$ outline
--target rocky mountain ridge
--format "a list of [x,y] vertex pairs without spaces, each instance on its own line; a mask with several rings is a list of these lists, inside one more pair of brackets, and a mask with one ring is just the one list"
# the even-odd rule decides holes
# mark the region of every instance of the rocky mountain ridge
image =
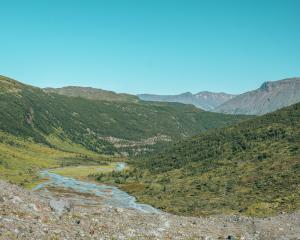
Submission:
[[195,94],[188,92],[176,95],[166,95],[144,94],[137,95],[141,100],[148,101],[174,102],[177,102],[187,104],[191,104],[195,106],[204,110],[211,110],[223,103],[235,97],[235,95],[224,93],[216,93],[207,91],[203,91]]
[[300,101],[300,78],[289,78],[277,81],[268,81],[263,83],[258,89],[237,95],[229,94],[221,92],[218,93],[206,91],[202,91],[195,94],[187,92],[176,95],[137,94],[137,96],[128,94],[119,94],[114,92],[88,87],[76,87],[72,86],[60,88],[46,88],[44,92],[55,93],[62,95],[74,97],[80,97],[95,100],[101,100],[117,102],[139,102],[140,100],[154,102],[170,102],[187,104],[191,104],[203,110],[231,114],[262,115],[269,112],[272,112],[280,108],[291,105]]
[[290,78],[286,79],[277,81],[269,81],[262,84],[260,88],[241,94],[217,107],[214,111],[222,113],[233,114],[241,114],[258,115],[262,115],[269,112],[272,112],[283,107],[291,105],[300,101],[300,78]]

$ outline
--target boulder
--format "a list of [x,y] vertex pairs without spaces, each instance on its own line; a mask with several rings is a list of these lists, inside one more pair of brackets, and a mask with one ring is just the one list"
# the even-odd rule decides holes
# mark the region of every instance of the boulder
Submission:
[[52,211],[56,212],[57,214],[62,215],[64,213],[69,212],[71,211],[73,207],[71,203],[67,200],[63,199],[52,199],[51,201],[50,199],[49,205]]

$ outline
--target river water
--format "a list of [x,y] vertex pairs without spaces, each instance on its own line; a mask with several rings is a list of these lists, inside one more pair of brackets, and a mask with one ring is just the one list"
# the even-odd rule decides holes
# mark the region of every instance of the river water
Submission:
[[[119,208],[126,208],[135,209],[147,213],[159,213],[159,210],[149,205],[145,204],[138,203],[134,197],[114,186],[108,186],[110,185],[92,183],[90,182],[80,181],[70,177],[67,177],[52,173],[48,170],[44,170],[40,172],[40,176],[49,180],[36,186],[33,190],[40,191],[46,188],[62,188],[74,191],[75,192],[87,194],[94,195],[101,198],[101,204]],[[125,168],[126,164],[124,163],[118,163],[115,170],[117,171],[121,171]]]

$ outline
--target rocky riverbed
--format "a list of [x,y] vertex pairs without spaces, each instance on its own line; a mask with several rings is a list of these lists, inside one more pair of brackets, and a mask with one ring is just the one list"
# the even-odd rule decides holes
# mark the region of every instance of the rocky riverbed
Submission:
[[[73,201],[81,202],[81,205],[90,205],[85,201],[88,199],[94,199],[94,203],[97,204],[115,207],[135,209],[147,213],[159,213],[160,211],[147,204],[142,204],[137,202],[136,198],[121,190],[116,187],[103,184],[97,184],[92,182],[76,180],[76,179],[69,177],[62,176],[58,174],[52,173],[47,170],[41,172],[41,176],[49,180],[35,187],[34,190],[39,191],[40,195],[47,198],[51,198],[53,194],[59,194],[58,197],[62,196],[65,198],[71,199]],[[116,165],[122,170],[122,166]]]
[[[260,219],[237,216],[216,216],[208,218],[202,218],[182,217],[164,213],[145,213],[136,209],[116,208],[105,205],[84,204],[76,202],[74,197],[74,201],[59,198],[60,194],[53,195],[51,199],[41,196],[36,192],[28,191],[0,180],[0,239],[18,239],[27,240],[35,239],[40,240],[73,239],[265,239],[300,239],[300,212],[289,214],[282,214],[276,217]],[[57,212],[57,204],[63,210]],[[97,203],[97,198],[92,200]]]

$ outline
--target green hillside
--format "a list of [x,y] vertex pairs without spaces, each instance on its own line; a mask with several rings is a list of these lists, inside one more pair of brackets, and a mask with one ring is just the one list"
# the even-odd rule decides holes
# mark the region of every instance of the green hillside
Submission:
[[148,138],[155,138],[155,142],[151,145],[162,142],[166,139],[172,140],[193,135],[211,128],[223,127],[246,118],[242,116],[235,116],[206,112],[189,105],[161,103],[153,103],[145,102],[141,103],[106,101],[95,101],[77,97],[68,97],[61,95],[46,92],[41,89],[22,84],[13,80],[4,77],[0,77],[0,130],[17,136],[30,137],[36,142],[53,145],[51,140],[53,136],[62,140],[69,140],[74,143],[79,144],[88,149],[99,153],[112,154],[123,152],[130,152],[134,148],[144,148],[143,143],[146,147],[151,148],[150,144],[146,143]]
[[122,101],[109,101],[91,100],[80,97],[69,97],[47,92],[42,89],[26,85],[6,77],[0,76],[0,178],[5,179],[17,184],[28,185],[37,180],[39,169],[82,164],[93,165],[106,160],[113,161],[118,156],[126,154],[133,154],[154,149],[161,148],[172,140],[180,139],[211,128],[221,127],[241,120],[246,117],[234,116],[204,112],[191,106],[180,104],[174,104]]
[[124,189],[133,194],[142,202],[148,203],[167,211],[178,214],[195,216],[225,213],[231,213],[261,216],[266,216],[285,211],[292,211],[300,207],[300,103],[257,118],[243,122],[234,126],[217,130],[212,130],[176,144],[163,152],[133,161],[134,169],[122,174],[115,173],[111,175],[100,175],[96,176],[99,181],[113,181]]

